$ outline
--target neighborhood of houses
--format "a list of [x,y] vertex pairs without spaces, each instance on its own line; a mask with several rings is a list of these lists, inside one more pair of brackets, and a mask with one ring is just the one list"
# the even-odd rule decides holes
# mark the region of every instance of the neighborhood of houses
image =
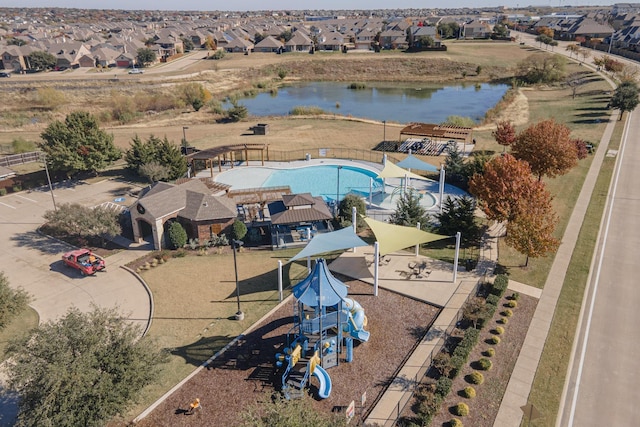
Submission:
[[[624,4],[608,7],[585,9],[565,9],[545,15],[534,15],[525,9],[477,11],[463,15],[443,14],[439,10],[412,17],[397,15],[385,16],[381,14],[329,15],[291,15],[272,13],[257,14],[185,15],[167,14],[171,19],[136,20],[123,18],[71,23],[63,22],[47,23],[50,19],[21,16],[0,12],[0,69],[15,73],[42,71],[31,64],[30,57],[34,52],[47,52],[56,57],[55,70],[84,67],[121,68],[139,67],[138,51],[146,47],[155,53],[156,61],[165,62],[192,49],[221,50],[231,53],[337,51],[391,49],[406,50],[412,41],[428,39],[431,48],[440,48],[447,38],[484,39],[492,37],[496,24],[503,23],[512,28],[535,33],[543,26],[553,30],[555,39],[589,43],[595,40],[610,48],[635,50],[640,40],[640,4]],[[442,31],[444,24],[457,24],[457,34]]]

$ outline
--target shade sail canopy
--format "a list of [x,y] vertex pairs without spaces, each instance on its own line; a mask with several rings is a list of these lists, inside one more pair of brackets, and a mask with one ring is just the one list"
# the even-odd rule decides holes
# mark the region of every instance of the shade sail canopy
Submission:
[[312,272],[302,281],[293,287],[293,291],[294,297],[300,302],[311,307],[328,307],[336,305],[347,296],[348,290],[345,284],[331,275],[324,259],[318,259]]
[[351,227],[346,227],[346,228],[328,233],[317,234],[301,251],[288,261],[291,262],[303,258],[334,251],[355,247],[368,246],[368,244],[357,236]]
[[414,179],[428,180],[428,178],[410,172],[387,160],[383,169],[377,176],[379,178],[404,178],[406,177]]
[[432,172],[437,172],[438,168],[435,166],[421,160],[411,154],[395,165],[402,168],[420,170]]
[[451,237],[431,233],[420,230],[414,227],[396,225],[371,219],[366,216],[364,219],[375,235],[378,242],[380,255],[385,255],[391,253],[420,244],[448,238]]

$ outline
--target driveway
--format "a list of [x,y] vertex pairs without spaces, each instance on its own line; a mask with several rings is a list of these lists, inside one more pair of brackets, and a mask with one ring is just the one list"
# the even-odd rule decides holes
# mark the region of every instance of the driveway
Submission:
[[[46,211],[53,209],[52,197],[47,186],[37,190],[8,195],[0,198],[0,270],[4,271],[12,287],[22,287],[34,297],[30,305],[39,313],[41,323],[61,318],[71,307],[76,307],[82,311],[89,311],[93,305],[106,308],[116,307],[123,315],[146,330],[150,321],[152,307],[151,298],[145,287],[132,273],[120,267],[145,254],[144,250],[126,250],[107,258],[107,272],[99,272],[95,276],[83,277],[78,271],[62,267],[61,254],[70,249],[69,245],[40,235],[36,230],[43,222],[43,216]],[[108,201],[112,202],[119,197],[125,197],[121,204],[128,205],[134,200],[126,194],[132,187],[128,184],[111,180],[106,180],[93,184],[74,182],[57,184],[53,192],[57,204],[68,203],[78,203],[88,206],[95,206]]]

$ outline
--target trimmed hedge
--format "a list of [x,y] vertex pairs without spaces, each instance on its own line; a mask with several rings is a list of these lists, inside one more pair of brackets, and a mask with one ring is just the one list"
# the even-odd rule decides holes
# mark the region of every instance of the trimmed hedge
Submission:
[[449,393],[451,389],[452,385],[452,379],[443,376],[441,377],[440,377],[436,383],[436,387],[435,392],[438,395],[442,396],[443,398],[447,396]]

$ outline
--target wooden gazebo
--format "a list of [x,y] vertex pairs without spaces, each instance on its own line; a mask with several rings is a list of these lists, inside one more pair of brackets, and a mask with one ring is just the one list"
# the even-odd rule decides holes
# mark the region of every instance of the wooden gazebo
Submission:
[[[236,144],[210,148],[192,153],[186,156],[188,161],[193,167],[195,161],[204,161],[204,169],[209,169],[213,178],[213,165],[217,162],[219,172],[221,172],[223,164],[229,161],[232,169],[236,161],[240,160],[244,160],[247,166],[249,166],[249,152],[259,151],[260,155],[261,165],[264,166],[265,156],[267,161],[269,161],[268,144]],[[240,156],[236,155],[240,152]],[[195,167],[193,172],[195,175]]]

